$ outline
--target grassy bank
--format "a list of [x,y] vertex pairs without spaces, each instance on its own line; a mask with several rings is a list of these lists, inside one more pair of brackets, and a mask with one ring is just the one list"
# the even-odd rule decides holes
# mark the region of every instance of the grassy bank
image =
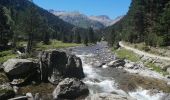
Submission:
[[35,48],[37,50],[42,50],[51,49],[62,48],[73,47],[77,46],[81,46],[83,44],[71,43],[64,43],[60,41],[54,40],[52,40],[49,45],[46,45],[41,42],[39,44],[38,42]]
[[[123,48],[117,49],[119,50],[112,49],[114,53],[115,52],[118,58],[123,58],[124,60],[124,58],[129,60],[133,62],[135,62],[142,61],[138,55],[131,51],[127,50]],[[143,62],[145,63],[145,67],[151,68],[153,70],[163,75],[168,75],[168,73],[166,71],[162,70],[160,66],[156,66],[154,63],[146,62],[148,63]]]
[[[71,43],[64,43],[60,41],[55,40],[51,40],[49,45],[46,45],[41,42],[35,44],[35,46],[33,46],[34,51],[35,50],[40,50],[38,51],[50,49],[64,48],[71,47],[80,46],[83,44]],[[17,55],[12,52],[12,50],[8,50],[6,51],[1,51],[0,54],[0,63],[2,63],[6,61],[11,58],[15,58]],[[28,43],[25,41],[21,41],[23,42],[18,42],[17,45],[18,47],[22,47],[26,45]]]
[[131,51],[121,48],[122,49],[115,50],[117,49],[112,49],[114,53],[115,52],[116,53],[118,58],[120,58],[124,59],[124,58],[134,62],[136,62],[140,60],[139,56],[138,56]]
[[123,42],[124,44],[129,46],[140,50],[146,52],[157,55],[161,56],[165,56],[170,57],[170,47],[152,47],[148,46],[144,43],[138,43],[132,44],[127,42]]
[[7,50],[9,51],[4,51],[0,52],[0,63],[2,63],[11,58],[15,58],[16,56],[16,54],[12,53],[12,50]]

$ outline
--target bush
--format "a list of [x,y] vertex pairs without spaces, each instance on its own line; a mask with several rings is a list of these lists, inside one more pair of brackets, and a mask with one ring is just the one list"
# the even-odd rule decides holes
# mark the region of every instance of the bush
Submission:
[[144,46],[142,49],[147,52],[150,51],[150,47],[148,46]]

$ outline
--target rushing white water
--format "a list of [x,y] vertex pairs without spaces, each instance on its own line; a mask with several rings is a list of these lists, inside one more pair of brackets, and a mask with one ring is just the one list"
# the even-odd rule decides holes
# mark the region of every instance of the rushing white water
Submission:
[[161,98],[164,94],[163,93],[159,93],[152,95],[152,96],[148,94],[149,90],[145,90],[139,89],[135,92],[131,92],[128,94],[132,97],[136,98],[138,100],[160,100]]
[[[129,95],[134,98],[138,100],[160,100],[160,99],[163,95],[163,93],[158,93],[151,96],[148,92],[150,91],[148,90],[144,90],[140,89],[135,92],[131,92],[127,93],[122,90],[118,89],[117,84],[112,77],[104,77],[98,74],[97,72],[100,71],[99,69],[91,67],[93,66],[84,62],[86,56],[87,57],[93,56],[93,54],[84,54],[82,55],[76,55],[78,56],[82,59],[83,65],[83,69],[86,76],[87,77],[83,80],[86,85],[88,86],[90,91],[90,95],[97,93],[116,93],[122,95]],[[107,68],[107,66],[102,67],[105,68]]]

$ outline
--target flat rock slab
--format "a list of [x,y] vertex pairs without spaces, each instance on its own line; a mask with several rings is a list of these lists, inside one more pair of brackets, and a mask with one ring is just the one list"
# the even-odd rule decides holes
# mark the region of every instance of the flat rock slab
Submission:
[[16,76],[14,75],[19,75],[28,73],[34,69],[34,67],[35,69],[37,64],[32,61],[25,59],[10,59],[3,64],[3,68],[6,74],[7,73],[9,75],[14,76],[12,75]]

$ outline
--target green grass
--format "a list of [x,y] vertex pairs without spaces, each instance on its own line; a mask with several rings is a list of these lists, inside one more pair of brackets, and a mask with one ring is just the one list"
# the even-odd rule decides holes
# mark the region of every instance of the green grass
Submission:
[[16,56],[16,54],[14,54],[13,55],[12,50],[7,50],[9,51],[4,51],[0,52],[0,62],[2,63],[6,61],[11,58],[15,58]]
[[60,41],[54,40],[53,39],[49,45],[46,45],[42,43],[37,43],[37,44],[35,48],[37,50],[41,50],[52,49],[63,48],[72,47],[79,46],[82,44],[70,43],[64,43]]
[[140,58],[135,54],[131,51],[121,48],[122,49],[117,50],[113,49],[113,51],[117,54],[118,58],[120,58],[124,59],[124,58],[134,62],[136,62],[140,60]]
[[[140,61],[139,55],[138,57],[136,54],[131,51],[121,48],[122,49],[117,50],[113,49],[113,53],[114,52],[117,54],[118,58],[124,58],[134,62]],[[169,73],[161,69],[161,67],[154,65],[156,64],[150,63],[146,63],[145,66],[149,68],[151,68],[155,71],[165,76],[165,75],[169,75],[167,74]]]
[[145,66],[149,68],[151,68],[155,71],[165,76],[165,75],[169,75],[167,74],[169,73],[163,70],[158,66],[154,65],[156,64],[150,63],[146,63]]

